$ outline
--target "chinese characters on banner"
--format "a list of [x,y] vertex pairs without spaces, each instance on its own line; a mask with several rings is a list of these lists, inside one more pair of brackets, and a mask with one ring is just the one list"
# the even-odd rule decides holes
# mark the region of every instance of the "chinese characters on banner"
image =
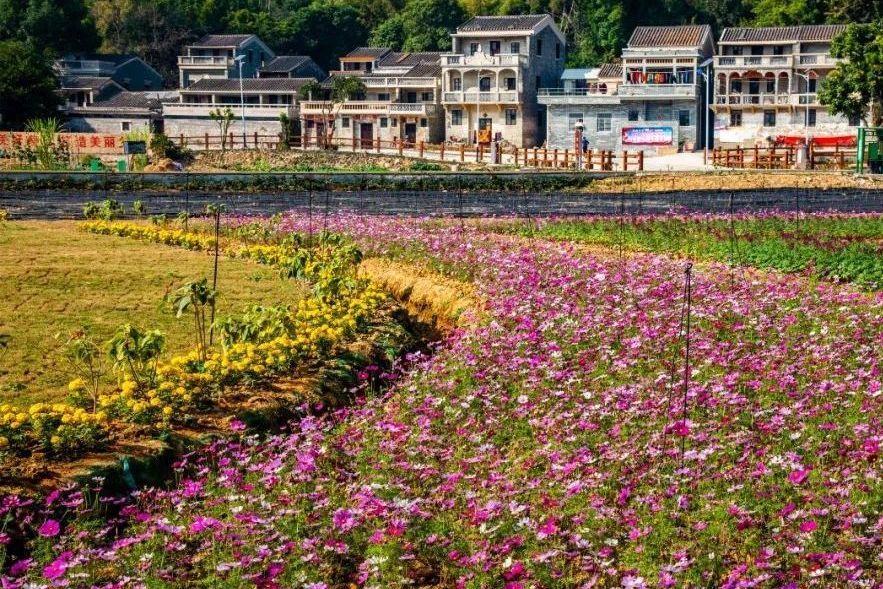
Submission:
[[[123,155],[123,141],[120,136],[112,135],[85,133],[62,133],[57,135],[57,141],[65,143],[71,153],[84,153],[100,155]],[[0,150],[10,150],[28,147],[33,148],[38,145],[38,137],[37,133],[21,132],[0,132]]]
[[623,145],[672,145],[674,141],[673,127],[624,127],[622,130],[622,141]]

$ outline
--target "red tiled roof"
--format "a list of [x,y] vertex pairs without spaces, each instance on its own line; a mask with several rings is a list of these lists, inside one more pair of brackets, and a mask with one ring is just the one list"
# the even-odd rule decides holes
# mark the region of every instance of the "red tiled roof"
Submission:
[[847,25],[802,25],[798,26],[747,28],[724,28],[719,42],[723,43],[758,42],[792,42],[831,41],[836,36],[845,30]]
[[697,47],[701,46],[706,35],[711,35],[711,29],[709,25],[682,25],[678,26],[644,26],[636,27],[628,43],[628,48],[665,47]]

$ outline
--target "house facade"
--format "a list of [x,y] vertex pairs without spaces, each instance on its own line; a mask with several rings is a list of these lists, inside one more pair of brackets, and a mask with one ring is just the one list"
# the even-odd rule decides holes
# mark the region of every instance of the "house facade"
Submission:
[[838,63],[829,51],[834,37],[845,30],[846,25],[811,25],[801,26],[757,28],[725,28],[718,43],[718,54],[715,59],[715,98],[714,103],[718,132],[718,143],[725,146],[750,146],[783,136],[825,136],[854,135],[859,121],[831,114],[818,102],[818,91],[823,80]]
[[104,100],[85,106],[72,106],[67,109],[67,127],[69,131],[74,132],[109,134],[124,134],[132,132],[158,133],[164,131],[162,102],[177,98],[177,91],[122,91]]
[[473,143],[495,140],[521,147],[533,147],[544,143],[546,132],[546,106],[537,102],[538,89],[556,85],[564,68],[566,46],[564,37],[549,14],[514,16],[477,16],[460,26],[452,36],[452,51],[441,56],[442,102],[445,114],[444,130],[446,141]]
[[568,70],[556,87],[540,90],[538,101],[548,109],[548,147],[574,150],[575,126],[581,122],[590,148],[608,150],[639,149],[665,153],[703,148],[705,118],[708,112],[704,74],[715,51],[711,28],[706,25],[637,27],[622,52],[621,62],[589,70]]
[[301,127],[309,141],[327,132],[328,125],[334,124],[333,139],[347,145],[355,141],[359,145],[367,147],[375,145],[378,138],[387,148],[391,144],[414,145],[421,142],[438,143],[444,139],[444,118],[440,103],[441,78],[440,53],[430,52],[394,52],[387,48],[360,47],[340,59],[340,69],[333,72],[324,85],[329,88],[335,76],[352,76],[360,79],[365,86],[365,93],[336,106],[318,96],[302,102],[300,112],[302,119]]
[[272,61],[276,54],[256,35],[211,34],[205,36],[196,43],[184,47],[184,54],[178,56],[179,78],[179,88],[186,88],[203,78],[220,79],[239,79],[241,63],[241,77],[246,78],[256,78],[261,67]]

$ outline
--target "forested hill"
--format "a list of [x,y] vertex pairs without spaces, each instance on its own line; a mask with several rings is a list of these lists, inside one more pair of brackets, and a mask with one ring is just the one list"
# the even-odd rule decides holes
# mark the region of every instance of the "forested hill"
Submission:
[[569,40],[569,65],[590,65],[614,58],[636,25],[710,23],[718,33],[724,26],[741,25],[767,26],[835,22],[867,22],[883,18],[883,0],[459,0],[239,0],[0,0],[0,40],[17,40],[57,54],[67,50],[96,50],[139,54],[174,82],[176,57],[182,44],[211,32],[256,32],[279,54],[309,54],[325,67],[336,66],[337,58],[354,47],[368,43],[406,50],[444,50],[450,46],[448,33],[473,14],[552,13]]

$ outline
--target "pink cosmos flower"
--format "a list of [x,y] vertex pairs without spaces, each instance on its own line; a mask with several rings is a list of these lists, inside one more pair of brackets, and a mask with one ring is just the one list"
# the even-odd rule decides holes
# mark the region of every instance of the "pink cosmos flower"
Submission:
[[795,485],[800,485],[805,482],[809,475],[811,469],[800,469],[791,472],[788,476],[790,482]]
[[69,561],[74,554],[70,551],[65,551],[57,558],[43,569],[43,573],[46,578],[52,580],[56,579],[64,575]]
[[60,523],[53,519],[48,519],[42,524],[38,530],[38,534],[43,537],[54,537],[58,535],[60,531]]
[[815,520],[806,520],[800,524],[800,531],[806,533],[812,532],[816,530],[818,526]]

